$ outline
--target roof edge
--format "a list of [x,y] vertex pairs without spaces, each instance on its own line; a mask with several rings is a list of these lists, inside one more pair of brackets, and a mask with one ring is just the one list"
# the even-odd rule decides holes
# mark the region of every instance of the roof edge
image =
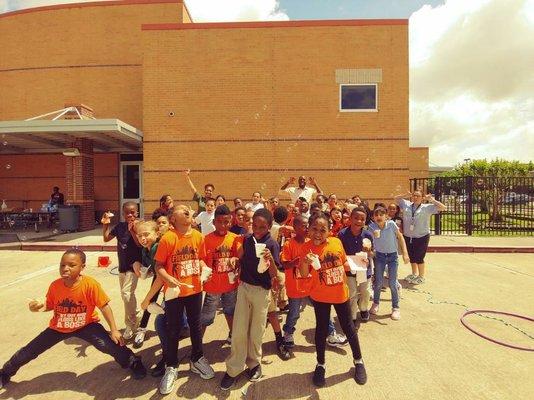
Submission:
[[241,22],[227,22],[191,23],[186,24],[182,23],[152,24],[142,24],[141,29],[146,31],[151,30],[175,30],[198,29],[226,29],[259,28],[275,28],[298,27],[311,27],[334,26],[375,26],[380,25],[384,26],[393,25],[408,25],[408,19],[352,19],[348,20],[301,20],[279,21],[263,21]]
[[113,0],[109,1],[96,1],[76,3],[57,4],[53,5],[29,8],[8,12],[0,14],[0,18],[3,18],[17,15],[30,13],[44,11],[51,11],[55,10],[73,8],[90,7],[105,6],[128,5],[153,4],[163,4],[168,3],[185,4],[183,0]]

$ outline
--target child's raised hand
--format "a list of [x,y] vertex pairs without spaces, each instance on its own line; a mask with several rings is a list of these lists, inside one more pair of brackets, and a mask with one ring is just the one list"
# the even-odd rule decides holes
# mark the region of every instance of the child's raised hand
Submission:
[[42,308],[44,308],[44,304],[41,302],[35,299],[27,299],[29,300],[28,307],[31,312],[37,312],[41,311]]
[[125,344],[124,339],[121,333],[117,330],[112,330],[109,334],[114,343],[120,345],[120,346],[124,346]]
[[107,225],[111,223],[111,218],[115,215],[109,211],[108,211],[104,213],[101,219],[101,222],[103,225]]

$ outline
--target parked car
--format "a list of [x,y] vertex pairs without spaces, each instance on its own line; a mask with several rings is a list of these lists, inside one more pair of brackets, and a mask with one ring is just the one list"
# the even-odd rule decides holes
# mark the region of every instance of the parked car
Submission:
[[525,204],[531,201],[531,197],[527,194],[520,194],[513,192],[509,192],[505,194],[503,198],[501,203],[505,204]]

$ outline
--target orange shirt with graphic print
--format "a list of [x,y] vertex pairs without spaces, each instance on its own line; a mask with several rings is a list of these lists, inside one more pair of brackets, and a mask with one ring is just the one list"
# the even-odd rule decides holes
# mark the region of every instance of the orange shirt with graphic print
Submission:
[[321,267],[317,272],[311,265],[310,270],[312,277],[312,281],[310,293],[310,297],[314,300],[321,302],[333,304],[343,303],[349,299],[349,294],[344,265],[347,260],[346,256],[342,243],[338,238],[328,237],[325,243],[315,246],[311,240],[305,243],[301,248],[300,257],[305,258],[307,253],[311,252],[319,256]]
[[[199,231],[192,229],[188,234],[182,234],[174,230],[170,230],[161,237],[158,248],[154,258],[157,262],[165,266],[166,272],[177,279],[180,283],[192,285],[193,289],[183,285],[179,286],[180,292],[178,297],[185,297],[202,292],[201,277],[200,249],[203,245],[204,238]],[[164,282],[164,291],[168,288],[167,282]]]
[[[309,296],[312,282],[311,275],[307,277],[302,277],[297,263],[296,267],[284,269],[285,277],[285,283],[287,295],[290,298],[300,298]],[[298,258],[300,260],[301,249],[309,239],[302,243],[300,243],[294,239],[286,241],[282,249],[280,257],[282,263],[286,262],[290,262]]]
[[238,280],[230,263],[230,258],[236,256],[234,248],[234,242],[238,235],[228,231],[225,236],[219,236],[215,231],[204,237],[204,242],[200,252],[201,259],[206,263],[208,267],[212,268],[212,276],[204,283],[203,290],[209,293],[225,293],[236,289],[238,285]]
[[46,310],[53,310],[54,314],[49,323],[49,328],[64,333],[69,333],[80,329],[92,323],[100,321],[96,307],[101,308],[105,306],[110,300],[98,282],[93,278],[81,274],[80,280],[71,287],[66,286],[61,278],[51,283],[46,296]]

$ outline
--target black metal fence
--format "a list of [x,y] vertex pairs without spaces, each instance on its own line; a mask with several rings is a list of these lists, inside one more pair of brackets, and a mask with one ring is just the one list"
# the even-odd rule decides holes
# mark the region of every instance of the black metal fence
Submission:
[[534,235],[534,177],[433,177],[431,178],[415,178],[410,180],[410,186],[412,191],[417,188],[423,189],[424,193],[432,193],[435,198],[447,206],[447,211],[434,215],[431,224],[434,234],[500,235]]

